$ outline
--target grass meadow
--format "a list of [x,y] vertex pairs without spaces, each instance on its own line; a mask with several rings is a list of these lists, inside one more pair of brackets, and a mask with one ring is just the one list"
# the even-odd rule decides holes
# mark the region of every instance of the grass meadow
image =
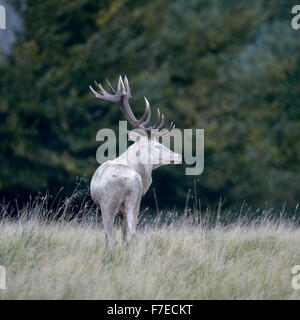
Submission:
[[[0,290],[0,299],[300,299],[300,290],[294,290],[291,285],[292,279],[291,268],[300,263],[300,230],[292,219],[286,219],[280,214],[274,218],[274,213],[264,212],[259,219],[248,219],[246,215],[238,214],[238,218],[227,224],[217,217],[212,224],[209,220],[209,210],[202,215],[189,211],[180,216],[174,212],[166,214],[162,213],[152,220],[144,219],[147,213],[143,213],[138,230],[137,243],[124,248],[120,240],[120,229],[118,235],[119,241],[111,251],[106,251],[104,231],[94,209],[81,208],[83,219],[65,219],[68,212],[68,203],[60,207],[61,218],[49,218],[53,211],[37,204],[25,207],[18,212],[18,217],[12,219],[7,216],[3,206],[0,227],[0,265],[5,266],[7,277],[7,290]],[[223,212],[223,217],[230,213]],[[217,215],[221,215],[220,207]]]

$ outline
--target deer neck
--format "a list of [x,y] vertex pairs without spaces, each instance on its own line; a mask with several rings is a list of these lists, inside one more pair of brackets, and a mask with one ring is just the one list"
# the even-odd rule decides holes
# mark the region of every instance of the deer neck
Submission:
[[137,164],[133,164],[134,170],[140,175],[142,179],[143,189],[143,194],[145,194],[149,188],[152,182],[152,165],[146,165],[139,163]]
[[138,161],[136,161],[136,152],[138,152],[138,149],[133,146],[135,145],[132,145],[120,156],[116,159],[120,163],[126,163],[126,165],[130,167],[140,175],[142,180],[143,188],[143,194],[145,194],[149,188],[152,182],[152,175],[153,165],[151,164],[144,164]]

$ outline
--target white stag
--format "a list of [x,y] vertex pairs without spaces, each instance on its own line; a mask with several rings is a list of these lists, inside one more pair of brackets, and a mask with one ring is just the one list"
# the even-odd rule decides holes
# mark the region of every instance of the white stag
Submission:
[[[135,237],[140,204],[142,196],[146,193],[152,182],[152,171],[160,166],[168,164],[178,164],[182,162],[181,155],[173,152],[158,142],[158,138],[164,136],[169,135],[175,126],[171,124],[169,130],[164,134],[160,131],[164,125],[164,117],[160,115],[158,109],[158,119],[153,127],[148,127],[151,117],[151,109],[149,103],[145,97],[146,106],[144,114],[138,121],[132,111],[129,102],[131,95],[130,87],[126,75],[123,81],[120,76],[116,92],[108,81],[107,81],[112,93],[108,93],[98,82],[94,82],[100,92],[96,92],[90,85],[91,90],[97,98],[117,104],[126,119],[132,126],[136,130],[128,132],[130,139],[135,142],[124,153],[114,160],[107,161],[98,167],[91,180],[91,195],[93,200],[101,212],[104,226],[107,246],[110,247],[115,240],[114,221],[116,215],[119,214],[122,220],[122,239],[125,242]],[[137,133],[142,130],[145,134]]]

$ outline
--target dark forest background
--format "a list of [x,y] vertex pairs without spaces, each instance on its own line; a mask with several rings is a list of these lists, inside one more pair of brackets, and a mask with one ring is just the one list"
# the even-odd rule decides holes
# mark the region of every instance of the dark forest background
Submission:
[[238,206],[245,201],[252,206],[281,206],[285,203],[291,208],[295,207],[300,197],[300,31],[293,30],[291,25],[293,1],[245,0],[155,0],[149,1],[125,0],[60,0],[26,1],[10,1],[24,18],[24,30],[17,35],[17,39],[9,53],[2,53],[0,67],[0,198],[10,202],[17,197],[25,202],[29,195],[49,191],[54,196],[63,185],[62,196],[71,194],[79,178],[84,176],[87,186],[97,166],[95,155],[99,144],[96,140],[96,132],[102,128],[117,128],[118,121],[123,119],[117,107],[93,98],[88,86],[95,79],[103,83],[107,77],[115,85],[119,75],[128,75],[133,93],[132,105],[137,116],[141,116],[144,109],[143,96],[147,96],[153,108],[159,107],[169,123],[174,120],[178,128],[205,128],[205,167],[202,175],[194,177],[185,175],[185,166],[166,166],[154,171],[153,184],[142,205],[154,207],[153,187],[155,188],[161,208],[184,207],[188,188],[194,188],[195,179],[202,205],[214,205],[222,196],[228,206]]

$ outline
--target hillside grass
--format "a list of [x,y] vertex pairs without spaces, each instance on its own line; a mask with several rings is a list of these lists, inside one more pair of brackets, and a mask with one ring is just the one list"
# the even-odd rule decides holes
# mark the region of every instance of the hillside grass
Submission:
[[66,221],[62,220],[49,220],[39,217],[30,217],[11,220],[3,218],[0,224],[0,265],[6,266],[7,276],[7,290],[0,290],[0,299],[300,299],[300,290],[294,290],[291,285],[292,276],[291,269],[294,265],[300,264],[300,229],[291,223],[286,223],[284,219],[273,221],[266,219],[260,222],[246,223],[240,220],[226,226],[217,223],[212,227],[202,221],[187,217],[175,218],[168,222],[162,223],[155,221],[142,224],[138,231],[137,243],[126,248],[121,244],[119,231],[119,243],[110,251],[106,251],[104,233],[102,225],[90,219]]

